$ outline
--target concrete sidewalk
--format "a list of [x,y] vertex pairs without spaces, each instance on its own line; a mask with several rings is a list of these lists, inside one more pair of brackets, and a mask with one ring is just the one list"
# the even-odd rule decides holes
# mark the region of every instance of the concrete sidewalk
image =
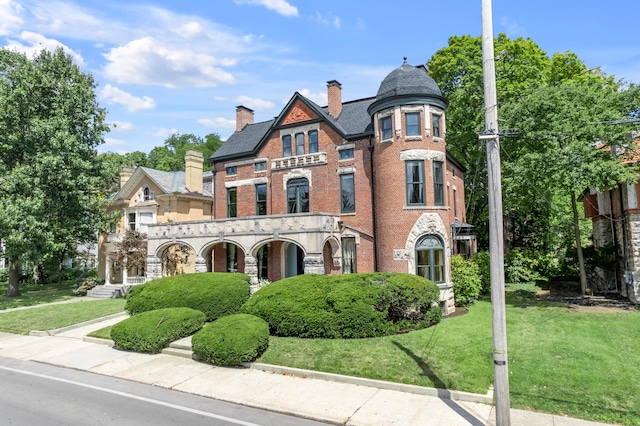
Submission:
[[[46,363],[134,381],[240,404],[332,423],[348,425],[400,425],[404,426],[453,425],[495,425],[495,416],[490,395],[481,395],[398,384],[309,371],[254,364],[247,368],[233,368],[217,367],[182,356],[166,354],[143,354],[117,350],[99,340],[84,337],[90,332],[113,324],[125,318],[124,314],[88,324],[42,333],[38,336],[25,336],[0,333],[0,356]],[[583,426],[603,424],[559,416],[511,409],[512,425],[523,426]],[[182,348],[189,347],[189,338],[182,341]]]

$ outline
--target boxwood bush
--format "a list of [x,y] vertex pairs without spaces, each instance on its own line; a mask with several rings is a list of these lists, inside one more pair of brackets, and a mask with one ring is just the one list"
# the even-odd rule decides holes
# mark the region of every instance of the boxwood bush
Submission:
[[454,296],[455,304],[459,306],[464,306],[475,302],[479,296],[483,286],[480,271],[478,264],[471,260],[466,260],[459,254],[451,257],[451,276],[454,286]]
[[170,343],[192,334],[202,328],[206,319],[205,314],[195,309],[181,307],[177,308],[165,308],[141,313],[124,320],[112,326],[110,334],[111,338],[119,349],[155,353],[159,352]]
[[207,325],[192,337],[192,349],[198,359],[216,365],[229,366],[238,365],[244,362],[251,362],[258,358],[267,348],[269,343],[269,325],[263,320],[255,316],[246,314],[236,314],[221,318]]
[[263,318],[269,325],[271,334],[279,336],[293,336],[309,338],[356,338],[381,336],[404,330],[425,328],[438,322],[442,316],[439,306],[439,289],[434,283],[416,275],[396,273],[371,273],[326,276],[322,275],[300,275],[275,282],[257,291],[243,307],[242,311]]
[[194,274],[185,274],[157,279],[140,286],[133,287],[129,293],[125,305],[125,310],[131,315],[158,309],[170,307],[188,307],[204,312],[208,321],[213,321],[223,316],[238,313],[242,305],[249,297],[249,278],[246,274],[232,273],[198,273]]

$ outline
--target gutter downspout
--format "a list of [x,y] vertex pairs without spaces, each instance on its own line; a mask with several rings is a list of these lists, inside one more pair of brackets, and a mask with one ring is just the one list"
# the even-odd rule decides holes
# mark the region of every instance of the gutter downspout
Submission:
[[375,205],[376,207],[375,196],[376,193],[375,188],[374,161],[373,154],[374,150],[374,146],[372,144],[372,138],[373,137],[369,136],[369,144],[368,149],[370,154],[371,174],[371,204],[372,219],[373,231],[373,251],[374,271],[378,273],[377,241],[376,234],[377,226],[376,222]]

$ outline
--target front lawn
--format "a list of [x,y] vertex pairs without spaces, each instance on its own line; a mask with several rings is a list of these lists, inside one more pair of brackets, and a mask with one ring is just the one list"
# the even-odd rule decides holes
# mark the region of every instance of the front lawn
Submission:
[[79,302],[38,307],[22,310],[0,313],[0,331],[17,334],[27,334],[33,330],[50,330],[65,327],[116,313],[123,312],[125,300],[122,298],[117,299],[85,300]]
[[[576,313],[563,304],[546,303],[519,297],[508,297],[507,318],[511,407],[606,422],[640,425],[640,385],[637,379],[640,374],[640,311],[612,313]],[[346,339],[342,340],[283,338],[272,337],[267,352],[257,361],[266,363],[411,384],[480,393],[486,393],[493,380],[491,313],[490,301],[483,300],[470,307],[468,314],[445,319],[435,327],[406,334],[370,339]]]
[[6,309],[61,301],[77,297],[72,292],[75,286],[75,280],[67,280],[57,284],[20,284],[19,289],[21,295],[13,298],[7,298],[6,295],[8,286],[7,282],[0,282],[0,311]]

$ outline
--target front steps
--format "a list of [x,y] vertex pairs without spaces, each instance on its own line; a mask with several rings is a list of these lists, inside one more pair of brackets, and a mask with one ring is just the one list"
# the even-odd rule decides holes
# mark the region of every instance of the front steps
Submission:
[[122,290],[122,285],[99,285],[87,291],[87,296],[89,297],[101,299],[114,298],[120,297],[124,294]]

